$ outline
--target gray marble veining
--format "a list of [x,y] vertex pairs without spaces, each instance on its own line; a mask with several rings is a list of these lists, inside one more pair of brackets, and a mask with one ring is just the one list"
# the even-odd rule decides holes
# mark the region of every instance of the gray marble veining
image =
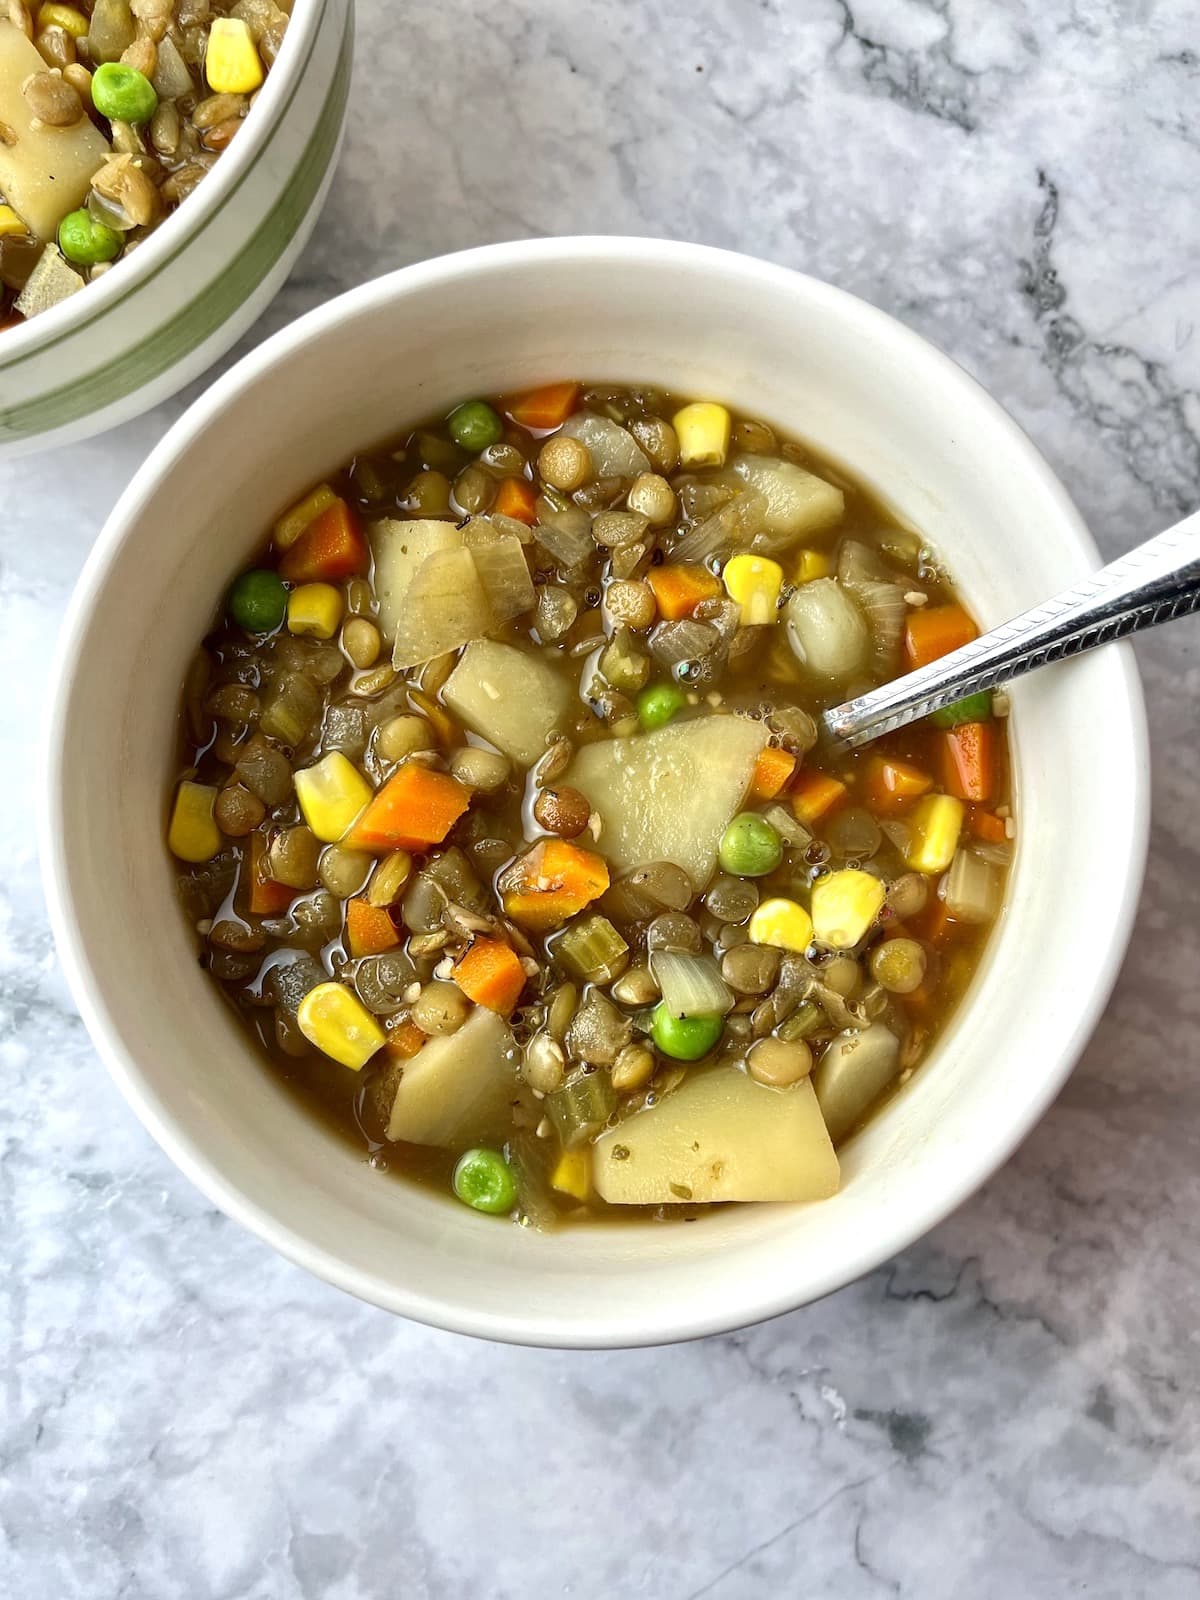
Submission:
[[[1186,621],[1140,645],[1153,730],[1155,806],[1150,870],[1128,960],[1103,1024],[1061,1099],[1012,1162],[935,1234],[866,1280],[811,1309],[738,1335],[660,1351],[568,1356],[485,1346],[399,1323],[309,1279],[211,1210],[141,1132],[98,1066],[55,966],[38,885],[32,822],[43,672],[63,605],[90,543],[127,476],[187,400],[184,396],[109,438],[0,470],[0,845],[0,1228],[6,1264],[0,1300],[0,1592],[20,1600],[454,1600],[463,1595],[735,1600],[781,1595],[1192,1600],[1200,1591],[1200,847],[1200,633]],[[1189,0],[634,0],[361,2],[357,73],[346,151],[320,232],[256,337],[346,287],[406,261],[494,239],[576,231],[665,234],[744,249],[838,282],[905,319],[971,369],[1030,429],[1112,556],[1200,503],[1200,40]]]

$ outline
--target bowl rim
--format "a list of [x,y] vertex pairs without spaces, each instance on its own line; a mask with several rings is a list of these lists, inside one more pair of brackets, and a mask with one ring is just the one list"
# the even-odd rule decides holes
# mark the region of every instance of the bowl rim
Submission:
[[221,156],[202,183],[127,259],[117,262],[112,271],[35,318],[25,319],[5,333],[0,360],[0,374],[68,339],[103,316],[183,252],[242,183],[271,132],[299,90],[321,26],[333,0],[297,0],[278,59],[269,72],[247,117],[245,131]]
[[312,1242],[287,1219],[287,1208],[251,1201],[202,1149],[189,1130],[165,1111],[143,1069],[124,1049],[104,995],[95,982],[77,934],[61,819],[61,775],[72,683],[87,666],[78,653],[81,624],[145,501],[211,421],[245,388],[288,360],[294,351],[353,317],[451,276],[485,275],[495,269],[526,269],[588,257],[622,270],[664,260],[740,278],[745,285],[801,286],[809,301],[843,309],[866,324],[867,334],[902,357],[907,353],[938,373],[949,389],[972,400],[1017,455],[1060,514],[1060,530],[1086,568],[1099,564],[1099,552],[1070,496],[1023,429],[964,368],[908,326],[849,292],[791,269],[732,251],[674,241],[600,235],[495,243],[413,264],[351,289],[275,333],[215,381],[170,427],[124,490],[87,558],[62,622],[51,678],[38,819],[44,886],[59,959],[94,1046],[135,1114],[169,1157],[213,1204],[296,1264],[357,1298],[429,1326],[510,1343],[555,1348],[625,1348],[674,1342],[735,1330],[788,1312],[847,1285],[906,1248],[946,1218],[1002,1166],[1048,1108],[1075,1066],[1107,1003],[1123,960],[1144,875],[1149,839],[1149,748],[1143,696],[1131,647],[1124,642],[1109,651],[1116,701],[1110,726],[1127,729],[1129,834],[1112,887],[1110,931],[1103,952],[1090,952],[1095,978],[1058,1059],[1045,1074],[1038,1092],[1016,1103],[1012,1116],[954,1181],[896,1211],[821,1279],[796,1291],[785,1276],[764,1284],[758,1297],[678,1322],[667,1312],[650,1326],[630,1328],[618,1318],[601,1319],[594,1329],[562,1326],[554,1314],[529,1311],[479,1312],[463,1300],[388,1281],[379,1274],[351,1267],[334,1252]]

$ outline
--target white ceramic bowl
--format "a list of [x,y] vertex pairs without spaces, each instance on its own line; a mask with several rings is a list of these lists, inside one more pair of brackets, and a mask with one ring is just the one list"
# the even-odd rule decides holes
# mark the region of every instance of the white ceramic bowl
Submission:
[[573,374],[597,380],[650,380],[764,416],[842,461],[944,550],[979,616],[991,625],[1089,571],[1097,553],[1067,496],[1025,436],[962,370],[888,316],[825,284],[741,256],[673,243],[612,239],[567,239],[495,246],[417,265],[345,295],[275,336],[215,384],[167,434],[121,499],[87,565],[65,627],[50,740],[44,845],[48,889],[61,957],[88,1027],[118,1084],[152,1134],[213,1201],[295,1261],[366,1300],[425,1322],[494,1338],[562,1346],[632,1345],[712,1333],[796,1307],[846,1283],[915,1240],[996,1170],[1060,1089],[1105,1003],[1131,926],[1147,841],[1147,752],[1140,694],[1129,650],[1110,648],[1015,685],[1013,728],[1021,827],[1008,901],[967,1004],[917,1077],[845,1151],[841,1194],[820,1205],[726,1207],[689,1226],[604,1226],[543,1236],[483,1219],[451,1200],[375,1175],[280,1086],[198,965],[162,840],[181,676],[219,596],[280,508],[358,448],[463,398]]
[[353,35],[353,0],[296,0],[285,42],[241,133],[197,190],[137,250],[94,285],[0,337],[0,459],[88,436],[127,420],[168,397],[207,368],[245,333],[278,291],[311,232],[328,190],[340,142],[349,89]]

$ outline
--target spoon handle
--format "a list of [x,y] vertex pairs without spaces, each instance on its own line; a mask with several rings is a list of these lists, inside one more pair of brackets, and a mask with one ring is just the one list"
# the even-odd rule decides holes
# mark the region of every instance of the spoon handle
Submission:
[[1029,671],[1200,609],[1200,513],[1196,513],[1107,565],[1072,588],[1027,611],[930,664],[827,711],[823,718],[826,731],[842,744],[853,748],[982,690],[994,688]]

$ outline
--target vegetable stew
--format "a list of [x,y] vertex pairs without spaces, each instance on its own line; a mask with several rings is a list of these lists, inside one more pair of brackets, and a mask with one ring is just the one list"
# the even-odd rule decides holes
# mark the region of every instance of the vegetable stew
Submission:
[[71,297],[136,248],[193,191],[235,138],[283,44],[293,0],[79,0],[73,4],[11,0],[0,22],[0,324],[1,330]]
[[923,1060],[967,986],[1001,902],[1014,838],[1003,695],[981,695],[854,754],[821,744],[818,711],[953,648],[976,631],[938,558],[861,487],[762,421],[661,391],[563,382],[520,395],[470,400],[357,459],[281,513],[255,566],[237,576],[183,688],[181,768],[167,830],[182,899],[207,967],[281,1076],[362,1149],[373,1167],[431,1184],[476,1209],[538,1227],[593,1217],[691,1217],[711,1201],[820,1200],[839,1187],[838,1148]]

